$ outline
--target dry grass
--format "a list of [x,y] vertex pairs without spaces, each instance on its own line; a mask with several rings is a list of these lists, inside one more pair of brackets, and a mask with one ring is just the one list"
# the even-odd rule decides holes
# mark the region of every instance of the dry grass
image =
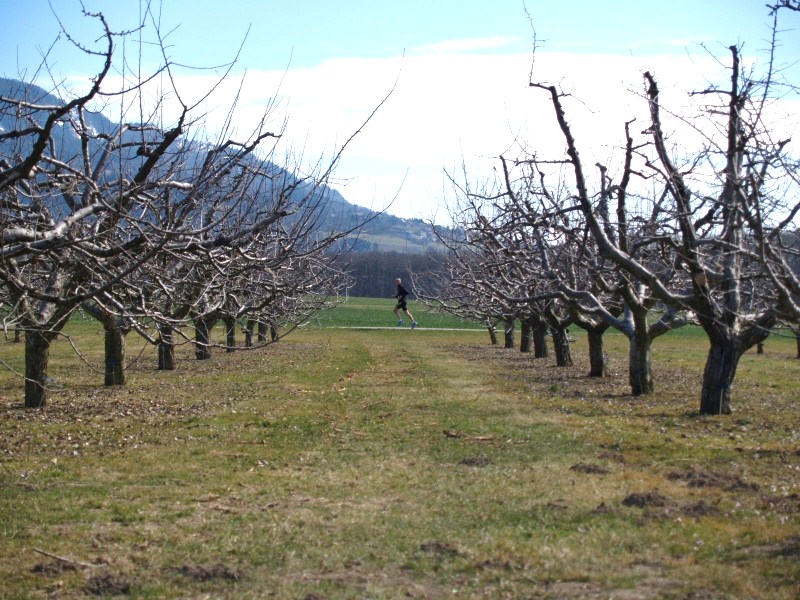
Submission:
[[[550,361],[487,345],[486,334],[469,332],[308,330],[259,352],[214,353],[213,360],[198,363],[184,347],[177,372],[158,373],[150,350],[131,368],[129,385],[119,390],[98,388],[99,379],[61,347],[54,349],[54,371],[60,388],[45,411],[24,411],[17,379],[0,374],[0,598],[76,598],[121,595],[133,597],[322,598],[797,598],[800,587],[800,418],[797,410],[799,365],[792,340],[769,340],[766,355],[743,358],[732,417],[710,418],[697,416],[697,390],[704,349],[702,337],[676,336],[658,339],[655,358],[658,393],[646,399],[627,396],[621,338],[608,336],[614,376],[604,380],[587,380],[582,340],[574,347],[575,368],[559,369]],[[91,361],[99,359],[97,334],[84,325],[73,333]],[[3,360],[14,360],[21,348],[8,343],[0,348]]]

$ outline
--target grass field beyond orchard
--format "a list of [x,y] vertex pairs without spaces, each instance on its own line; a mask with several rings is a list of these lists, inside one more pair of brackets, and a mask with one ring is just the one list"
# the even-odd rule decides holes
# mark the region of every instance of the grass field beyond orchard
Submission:
[[[702,417],[696,414],[706,341],[688,330],[658,338],[653,353],[658,392],[646,399],[627,396],[625,342],[621,335],[607,335],[612,377],[589,381],[585,337],[576,331],[572,369],[557,368],[552,361],[489,345],[486,331],[434,331],[416,302],[411,307],[424,329],[345,329],[393,324],[391,300],[356,300],[265,349],[228,353],[215,349],[211,360],[196,362],[190,345],[180,346],[177,371],[156,372],[154,350],[129,338],[129,383],[123,388],[102,388],[102,330],[92,322],[73,322],[68,331],[83,360],[62,340],[53,346],[51,372],[56,385],[46,410],[23,410],[21,380],[6,369],[0,375],[0,599],[89,597],[342,599],[453,598],[795,599],[800,596],[800,419],[797,408],[800,367],[793,338],[771,336],[762,355],[747,353],[740,365],[731,417]],[[22,344],[1,343],[0,359],[16,370],[22,366]]]
[[[332,327],[359,327],[363,328],[378,327],[395,327],[397,322],[392,311],[397,303],[395,299],[379,299],[354,297],[320,314],[310,321],[309,326]],[[484,324],[476,321],[465,320],[457,317],[429,309],[421,303],[411,300],[407,304],[421,328],[472,329],[486,328]],[[404,316],[405,326],[410,327],[409,319]]]

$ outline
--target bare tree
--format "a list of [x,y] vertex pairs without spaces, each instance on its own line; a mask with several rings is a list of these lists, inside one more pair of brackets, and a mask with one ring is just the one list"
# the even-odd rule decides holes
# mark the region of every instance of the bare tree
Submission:
[[[351,136],[329,161],[321,159],[308,176],[297,176],[267,159],[282,133],[266,129],[267,114],[244,141],[235,140],[225,128],[214,142],[203,139],[202,123],[191,119],[193,107],[183,102],[177,88],[172,88],[180,106],[170,122],[160,108],[158,120],[141,112],[132,124],[123,109],[119,122],[106,124],[96,117],[95,102],[115,98],[134,98],[127,106],[143,107],[142,92],[148,78],[134,73],[124,89],[108,91],[107,78],[113,62],[115,37],[102,14],[85,15],[99,24],[104,45],[98,49],[77,45],[87,54],[103,61],[89,92],[66,102],[24,83],[19,94],[0,96],[0,115],[9,126],[0,135],[0,225],[2,238],[0,280],[13,323],[22,327],[26,335],[25,405],[33,408],[46,404],[48,348],[77,307],[82,306],[102,322],[106,332],[106,384],[123,383],[124,334],[133,328],[159,346],[159,360],[174,365],[169,348],[189,316],[198,327],[197,351],[208,349],[207,327],[223,314],[258,317],[267,307],[308,311],[312,305],[294,300],[290,293],[309,293],[316,287],[327,291],[345,280],[332,276],[321,282],[320,255],[347,232],[315,232],[326,203],[327,182]],[[282,272],[275,286],[260,290],[251,280],[248,299],[236,295],[237,287],[260,271]],[[158,69],[174,87],[171,64],[164,51],[164,64]],[[156,45],[166,47],[156,25]],[[148,329],[150,322],[158,327],[156,336]]]
[[777,138],[767,116],[775,89],[774,59],[763,77],[743,72],[739,47],[730,47],[730,81],[726,87],[704,89],[701,93],[709,99],[719,98],[702,116],[708,121],[694,130],[704,132],[706,146],[678,165],[673,149],[667,146],[660,94],[654,76],[645,72],[645,94],[650,110],[648,153],[641,151],[645,165],[663,181],[665,193],[657,202],[660,206],[657,227],[645,244],[670,250],[663,260],[674,268],[674,274],[666,281],[650,262],[636,257],[607,232],[587,183],[586,173],[566,116],[563,98],[554,86],[530,84],[549,93],[566,145],[567,160],[573,172],[576,201],[603,256],[614,263],[631,279],[636,294],[643,291],[673,310],[692,311],[711,342],[701,391],[700,412],[710,414],[730,413],[731,391],[741,353],[764,339],[781,315],[796,319],[796,276],[781,264],[782,251],[777,242],[800,209],[797,190],[796,163],[785,153],[789,140]]

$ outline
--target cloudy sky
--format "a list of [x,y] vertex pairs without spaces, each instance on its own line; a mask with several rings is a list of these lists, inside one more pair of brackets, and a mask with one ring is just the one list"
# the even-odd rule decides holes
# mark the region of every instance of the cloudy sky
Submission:
[[[626,120],[643,113],[639,98],[643,70],[652,71],[675,107],[687,102],[686,91],[724,82],[728,45],[741,44],[749,57],[764,61],[770,22],[764,0],[616,0],[608,3],[595,0],[230,0],[150,0],[172,61],[187,67],[214,67],[239,59],[227,83],[201,105],[210,133],[222,126],[232,95],[242,86],[233,124],[243,137],[252,130],[267,106],[274,106],[271,124],[279,128],[286,119],[284,142],[311,164],[316,156],[330,156],[358,128],[381,101],[389,97],[346,152],[337,172],[337,186],[350,202],[388,211],[402,217],[432,218],[446,223],[445,207],[450,191],[443,172],[460,170],[462,163],[476,180],[490,171],[499,155],[517,156],[520,143],[533,144],[542,152],[561,152],[560,140],[552,128],[552,112],[542,92],[529,88],[529,80],[556,84],[572,94],[569,117],[579,144],[591,163],[612,160]],[[99,68],[100,62],[73,50],[60,31],[59,21],[72,37],[89,46],[95,44],[97,24],[82,16],[79,0],[0,0],[4,23],[0,40],[0,76],[32,79],[47,88],[51,77],[36,70],[46,53],[53,73],[79,90]],[[83,0],[87,11],[102,11],[114,31],[132,30],[140,20],[144,0]],[[176,68],[177,87],[186,103],[200,100],[223,69]],[[150,23],[142,33],[131,34],[117,53],[133,71],[139,67],[139,38],[143,41],[142,69],[146,71],[152,54],[153,27]],[[800,34],[788,30],[780,36],[785,60],[800,58]],[[785,20],[785,29],[800,28],[799,16]]]

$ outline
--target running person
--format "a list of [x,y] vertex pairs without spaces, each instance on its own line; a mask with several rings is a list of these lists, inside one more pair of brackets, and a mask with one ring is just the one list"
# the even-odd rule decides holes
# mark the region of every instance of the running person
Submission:
[[398,319],[397,326],[400,326],[404,324],[404,320],[400,314],[401,309],[409,318],[412,322],[411,325],[412,329],[416,328],[418,324],[414,319],[407,307],[407,303],[406,299],[409,293],[403,286],[400,278],[396,278],[394,281],[397,287],[397,291],[394,298],[399,299],[394,309],[394,314]]

